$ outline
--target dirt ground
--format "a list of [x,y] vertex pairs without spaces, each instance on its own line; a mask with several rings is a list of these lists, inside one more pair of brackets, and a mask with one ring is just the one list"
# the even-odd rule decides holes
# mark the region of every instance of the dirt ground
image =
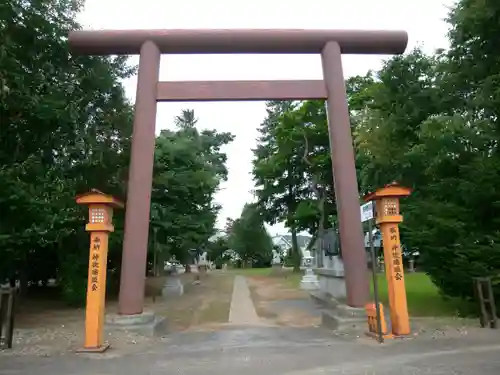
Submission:
[[[184,284],[184,295],[163,298],[160,293],[164,280],[160,278],[148,280],[146,284],[146,293],[145,310],[152,311],[167,318],[169,332],[201,328],[216,324],[224,323],[228,320],[234,274],[215,273],[202,276],[199,284],[194,284],[195,274],[180,274]],[[0,355],[15,355],[32,354],[42,356],[72,352],[82,346],[84,338],[84,332],[85,310],[65,307],[59,300],[26,300],[20,307],[16,316],[13,350],[0,351]],[[107,334],[105,340],[111,343],[114,348],[119,349],[122,353],[128,350],[136,350],[138,345],[153,345],[156,340],[162,340],[162,338],[150,338],[141,336],[131,332],[115,331]],[[107,301],[106,312],[114,314],[117,310],[117,301]]]
[[263,276],[248,276],[248,281],[252,299],[258,315],[269,324],[275,324],[281,326],[304,327],[318,326],[321,321],[319,311],[315,311],[315,307],[310,298],[308,293],[299,289],[292,278],[295,276],[284,273],[279,275]]
[[205,276],[202,276],[199,285],[192,282],[194,275],[184,274],[184,295],[179,297],[173,297],[165,299],[157,299],[155,303],[151,301],[147,306],[158,314],[167,317],[170,331],[178,331],[194,329],[202,329],[203,327],[226,323],[228,321],[232,292],[234,275],[216,271]]
[[[160,294],[164,279],[149,279],[146,288],[147,293],[145,309],[166,317],[170,332],[187,331],[213,331],[227,324],[228,320],[235,272],[214,271],[202,278],[199,284],[194,284],[195,274],[182,274],[185,292],[183,296],[163,298]],[[35,300],[25,302],[16,317],[16,326],[13,350],[0,351],[0,356],[11,356],[28,355],[47,356],[72,353],[83,344],[85,309],[73,309],[65,307],[58,300]],[[321,322],[321,311],[314,305],[308,293],[299,289],[298,282],[301,277],[294,274],[283,274],[279,275],[247,275],[252,299],[258,315],[268,326],[295,327],[318,327]],[[412,319],[413,338],[461,338],[465,336],[479,337],[490,334],[492,330],[478,328],[478,319],[461,319],[452,317]],[[133,353],[151,348],[161,342],[169,342],[170,336],[151,338],[124,331],[108,332],[105,339],[115,350],[106,355]],[[112,313],[117,311],[117,301],[108,301],[107,312]]]
[[[316,327],[321,325],[321,312],[310,299],[309,293],[299,289],[296,275],[286,272],[280,275],[255,275],[247,276],[252,298],[258,315],[269,324],[294,327]],[[481,337],[490,334],[489,330],[480,328],[477,319],[469,319],[450,316],[448,317],[411,318],[412,332],[411,339],[424,338],[439,339],[437,338],[450,338],[457,339],[468,336]],[[364,328],[340,335],[354,335],[365,339]]]

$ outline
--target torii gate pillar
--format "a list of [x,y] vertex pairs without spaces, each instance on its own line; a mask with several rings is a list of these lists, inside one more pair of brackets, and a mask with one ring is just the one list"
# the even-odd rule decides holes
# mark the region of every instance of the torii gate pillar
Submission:
[[[359,208],[359,197],[344,79],[342,71],[341,54],[399,54],[404,52],[408,38],[405,31],[339,30],[237,30],[126,30],[104,31],[72,31],[69,35],[70,48],[76,53],[92,55],[139,54],[140,58],[127,198],[124,244],[119,301],[119,313],[123,315],[134,315],[143,313],[148,237],[155,134],[156,101],[286,100],[326,99],[335,192],[339,221],[340,241],[344,260],[348,305],[363,308],[369,297],[369,288],[367,266]],[[160,58],[161,53],[183,54],[322,54],[324,80],[310,81],[158,82]]]

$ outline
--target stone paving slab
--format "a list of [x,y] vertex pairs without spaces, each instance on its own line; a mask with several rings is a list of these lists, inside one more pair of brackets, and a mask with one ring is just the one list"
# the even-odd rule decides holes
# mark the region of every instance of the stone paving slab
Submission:
[[229,323],[240,325],[258,325],[262,324],[260,319],[255,309],[250,293],[246,278],[238,275],[234,280],[233,291],[229,316]]

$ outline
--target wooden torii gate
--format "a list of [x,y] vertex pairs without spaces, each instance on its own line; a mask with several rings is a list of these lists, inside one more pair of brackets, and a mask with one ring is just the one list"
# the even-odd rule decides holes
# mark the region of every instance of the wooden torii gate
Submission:
[[[122,267],[119,300],[119,313],[123,315],[134,315],[143,313],[153,163],[155,140],[155,125],[157,102],[182,101],[229,101],[326,99],[335,192],[338,212],[340,240],[344,261],[348,304],[353,307],[364,307],[369,297],[369,288],[367,266],[359,208],[359,196],[352,139],[341,58],[341,54],[399,54],[405,51],[408,39],[407,32],[401,31],[272,29],[268,30],[237,29],[233,30],[174,30],[136,30],[72,31],[69,35],[69,44],[73,53],[91,55],[140,55],[128,187]],[[321,54],[324,80],[270,81],[162,82],[158,82],[161,54]]]

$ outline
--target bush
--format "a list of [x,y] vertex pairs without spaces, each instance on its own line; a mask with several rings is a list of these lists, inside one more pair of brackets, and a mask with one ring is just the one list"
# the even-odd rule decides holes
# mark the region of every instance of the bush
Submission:
[[439,287],[442,293],[448,296],[455,297],[459,297],[467,300],[471,300],[475,299],[475,293],[473,285],[473,277],[492,277],[493,288],[496,304],[500,309],[500,249],[490,243],[481,245],[477,243],[466,246],[436,247],[426,249],[423,253],[421,259],[423,268],[429,275],[434,284]]
[[86,295],[88,271],[88,265],[81,261],[83,260],[73,254],[68,254],[61,263],[61,267],[59,275],[59,282],[63,301],[69,305],[77,307],[84,306],[86,301]]

